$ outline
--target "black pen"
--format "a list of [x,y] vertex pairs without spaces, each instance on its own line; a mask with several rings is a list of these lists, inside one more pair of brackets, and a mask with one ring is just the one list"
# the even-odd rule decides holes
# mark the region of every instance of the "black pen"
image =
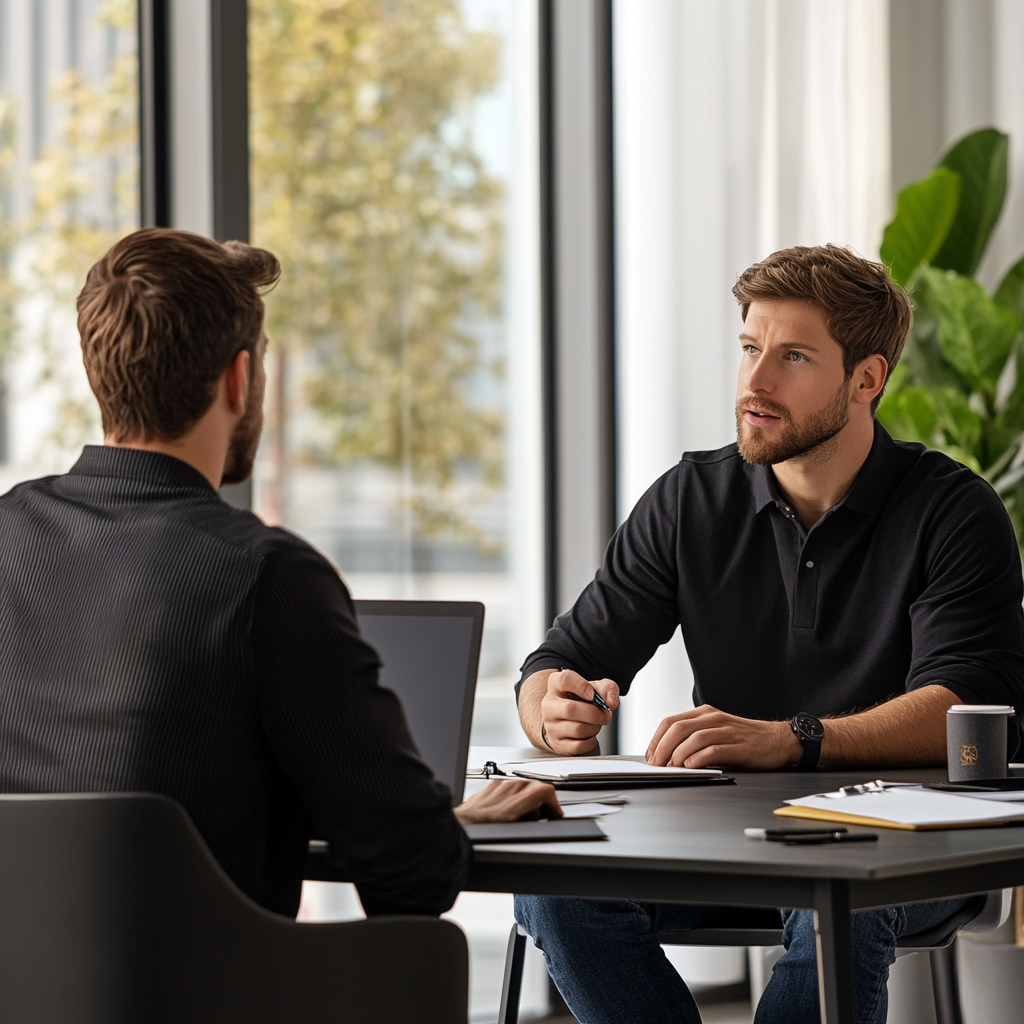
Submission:
[[744,834],[748,839],[777,840],[793,837],[822,836],[831,836],[838,833],[846,833],[847,829],[842,826],[824,826],[816,827],[744,828]]
[[874,833],[847,833],[838,831],[827,835],[815,835],[780,837],[774,841],[782,842],[786,845],[817,845],[834,843],[863,842],[877,841],[878,835]]
[[[604,711],[612,711],[595,687],[593,699],[587,700],[574,694],[573,699],[586,703],[590,703],[595,706]],[[558,671],[566,671],[565,667],[560,667]]]

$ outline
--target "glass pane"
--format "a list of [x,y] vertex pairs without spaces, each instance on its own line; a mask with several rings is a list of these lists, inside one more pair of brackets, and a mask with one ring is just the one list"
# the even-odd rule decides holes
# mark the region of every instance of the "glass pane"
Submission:
[[[268,417],[254,477],[254,507],[263,518],[303,535],[337,564],[354,595],[361,598],[479,600],[487,607],[473,734],[475,743],[522,744],[512,689],[519,663],[543,635],[538,276],[537,6],[516,0],[250,0],[250,73],[253,240],[279,254],[284,278],[268,299]],[[512,921],[511,896],[466,893],[451,913],[470,937],[473,1020],[494,1019],[500,994],[505,948]],[[359,913],[355,893],[341,886],[305,884],[302,915],[319,921]],[[546,972],[534,957],[523,999],[524,1014],[546,1009]]]
[[89,267],[117,238],[138,226],[138,117],[136,6],[131,0],[64,0],[59,5],[38,0],[0,0],[0,494],[19,480],[67,470],[84,444],[102,441],[98,412],[83,371],[76,327],[75,299]]
[[479,743],[522,743],[512,692],[517,666],[542,632],[537,291],[536,25],[534,5],[512,0],[254,0],[250,5],[250,60],[253,241],[274,251],[283,261],[283,281],[268,298],[268,418],[254,479],[256,513],[303,535],[337,564],[356,598],[481,600],[487,612],[473,739]]

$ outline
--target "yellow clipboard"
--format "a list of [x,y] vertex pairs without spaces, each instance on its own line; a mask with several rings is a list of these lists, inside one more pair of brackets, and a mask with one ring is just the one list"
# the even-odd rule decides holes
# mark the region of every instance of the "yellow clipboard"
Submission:
[[1008,825],[1009,821],[992,821],[957,823],[923,824],[908,824],[856,815],[799,806],[784,806],[774,810],[774,814],[779,816],[838,822],[848,824],[914,831],[959,829],[981,827],[992,827]]

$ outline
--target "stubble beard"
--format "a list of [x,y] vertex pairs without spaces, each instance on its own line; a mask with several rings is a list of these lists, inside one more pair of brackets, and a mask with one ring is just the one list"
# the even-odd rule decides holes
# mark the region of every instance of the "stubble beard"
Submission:
[[249,478],[253,470],[263,425],[263,393],[253,385],[250,390],[246,412],[236,426],[229,443],[222,483],[226,485],[242,483]]
[[[738,400],[736,406],[737,439],[740,453],[744,460],[754,465],[773,465],[793,459],[808,457],[816,461],[827,461],[838,447],[837,436],[848,423],[850,405],[847,390],[848,381],[844,381],[823,408],[812,414],[801,424],[795,424],[787,408],[769,399],[758,398],[748,395]],[[768,440],[761,428],[748,424],[743,417],[744,410],[752,404],[783,420],[785,428],[778,438]]]

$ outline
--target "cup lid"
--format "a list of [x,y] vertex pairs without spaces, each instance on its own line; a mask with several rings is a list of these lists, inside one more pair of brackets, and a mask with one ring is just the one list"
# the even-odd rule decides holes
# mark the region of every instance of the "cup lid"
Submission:
[[951,706],[948,710],[947,714],[977,714],[1000,715],[1008,715],[1015,714],[1014,708],[1007,705],[979,704],[964,704]]

